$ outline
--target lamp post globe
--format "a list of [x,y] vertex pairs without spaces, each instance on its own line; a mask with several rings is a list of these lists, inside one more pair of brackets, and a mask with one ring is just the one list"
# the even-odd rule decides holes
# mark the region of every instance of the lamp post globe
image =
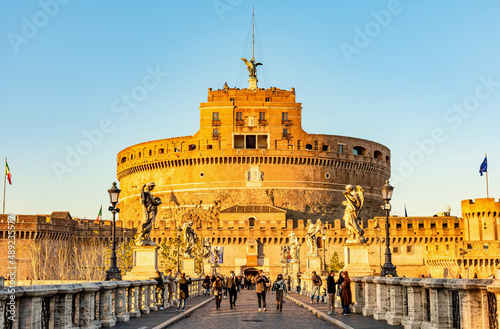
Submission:
[[112,250],[110,260],[110,268],[106,272],[106,281],[113,280],[121,280],[121,273],[117,265],[116,248],[116,234],[115,230],[116,230],[115,216],[119,211],[119,209],[115,207],[119,200],[119,195],[121,191],[116,185],[116,182],[113,182],[112,187],[108,191],[110,197],[110,201],[111,205],[108,210],[112,212],[113,216],[112,237]]
[[397,277],[396,267],[392,263],[392,258],[390,246],[390,235],[389,228],[390,230],[389,219],[389,214],[391,209],[390,200],[392,199],[392,195],[394,188],[390,185],[388,180],[386,180],[385,184],[382,188],[382,197],[386,204],[382,207],[385,209],[386,217],[385,227],[386,231],[386,241],[385,262],[381,269],[381,276],[384,277],[389,276],[393,277]]

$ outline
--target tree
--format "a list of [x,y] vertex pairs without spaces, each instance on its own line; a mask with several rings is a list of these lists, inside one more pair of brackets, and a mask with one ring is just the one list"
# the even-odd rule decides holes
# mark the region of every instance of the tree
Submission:
[[[171,269],[175,272],[177,268],[178,244],[179,246],[176,230],[172,228],[171,233],[171,237],[163,241],[160,246],[160,263],[164,268]],[[181,237],[180,242],[182,246],[182,241],[183,239],[181,235]]]
[[339,257],[337,252],[335,251],[331,259],[330,260],[330,271],[339,272],[340,272],[340,270],[344,268],[344,262],[339,262]]

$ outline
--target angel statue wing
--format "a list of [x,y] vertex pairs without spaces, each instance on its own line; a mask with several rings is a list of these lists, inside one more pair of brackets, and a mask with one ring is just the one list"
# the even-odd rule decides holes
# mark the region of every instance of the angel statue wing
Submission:
[[182,233],[183,236],[186,241],[187,239],[186,235],[187,233],[187,229],[189,225],[187,221],[186,223],[183,224]]
[[241,58],[245,63],[247,66],[250,66],[250,63],[246,60],[248,59],[242,58]]
[[365,198],[364,197],[364,191],[362,187],[358,185],[357,188],[357,192],[360,202],[359,211],[363,207]]
[[263,64],[259,62],[260,63],[255,63],[255,67],[260,65],[264,65]]

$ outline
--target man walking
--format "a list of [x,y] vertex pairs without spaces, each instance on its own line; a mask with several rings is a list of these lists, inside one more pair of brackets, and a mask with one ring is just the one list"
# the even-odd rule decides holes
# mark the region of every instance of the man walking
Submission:
[[179,289],[178,301],[177,308],[177,312],[179,312],[182,308],[182,312],[186,311],[185,310],[185,303],[186,301],[189,297],[189,289],[188,285],[192,283],[191,278],[184,273],[182,273],[181,276],[180,280],[178,281]]
[[176,277],[172,276],[172,270],[171,269],[167,270],[166,280],[167,280],[168,299],[168,303],[171,307],[173,305],[172,302],[173,296],[176,289],[176,284],[175,280],[177,277],[179,273],[177,272],[175,276]]
[[310,303],[313,303],[314,298],[315,294],[317,298],[316,300],[318,304],[319,302],[320,292],[320,288],[322,284],[322,282],[321,278],[317,275],[316,276],[316,271],[313,271],[312,274],[312,290],[311,299]]
[[230,275],[226,280],[226,288],[229,294],[230,307],[231,309],[235,308],[235,304],[237,297],[237,280],[236,280],[234,271],[230,270]]
[[[263,275],[263,270],[259,270],[258,275],[255,279],[256,291],[257,292],[259,312],[264,311],[266,311],[266,299],[267,283],[269,283],[269,279]],[[262,309],[261,307],[262,304]]]

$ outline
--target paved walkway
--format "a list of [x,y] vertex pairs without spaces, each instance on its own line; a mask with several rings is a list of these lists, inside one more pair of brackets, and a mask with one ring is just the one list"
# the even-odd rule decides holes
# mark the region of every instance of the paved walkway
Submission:
[[402,329],[402,326],[390,326],[384,321],[378,321],[370,317],[365,317],[359,314],[353,314],[349,316],[337,315],[327,315],[327,306],[323,303],[310,304],[310,298],[292,292],[288,296],[281,312],[276,311],[275,294],[267,293],[267,312],[258,312],[257,298],[254,290],[242,290],[238,295],[235,309],[230,309],[228,298],[222,300],[221,309],[216,311],[214,297],[201,296],[188,300],[186,304],[186,312],[176,312],[176,308],[172,307],[135,318],[125,323],[119,323],[113,328],[156,329],[169,328],[178,329],[193,328],[214,329],[239,327],[250,328],[298,328],[302,329],[307,328],[332,328],[353,329]]
[[319,317],[328,321],[336,327],[344,329],[403,329],[403,326],[393,326],[388,324],[384,321],[380,321],[376,320],[372,317],[366,317],[361,314],[357,314],[353,313],[347,316],[340,314],[342,311],[341,307],[335,310],[340,313],[336,315],[327,315],[328,307],[326,303],[310,303],[311,299],[309,297],[292,292],[288,294],[288,300],[289,300],[315,314]]

